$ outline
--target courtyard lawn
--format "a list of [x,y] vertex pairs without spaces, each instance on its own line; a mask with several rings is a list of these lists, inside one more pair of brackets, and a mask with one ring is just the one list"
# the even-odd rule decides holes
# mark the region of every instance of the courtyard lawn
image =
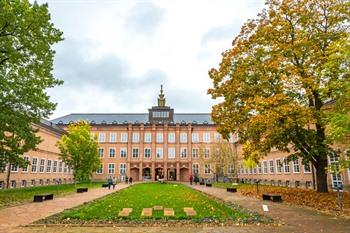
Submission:
[[0,190],[0,208],[16,204],[25,202],[32,201],[35,194],[52,193],[56,196],[60,196],[65,195],[76,192],[76,188],[83,187],[90,188],[88,189],[101,187],[102,182],[97,182],[95,183],[86,183],[74,184],[63,184],[59,185],[41,186],[32,187],[24,188],[9,189],[5,190]]
[[[209,198],[205,195],[182,184],[175,184],[144,183],[137,184],[103,198],[70,210],[65,211],[59,214],[40,221],[42,223],[103,223],[136,221],[158,220],[177,220],[190,219],[195,222],[210,221],[216,220],[219,221],[227,221],[231,220],[235,222],[255,222],[260,221],[260,216],[238,207],[235,209],[213,199]],[[151,208],[154,206],[161,206],[165,208],[173,208],[175,212],[175,217],[163,217],[163,211],[153,211],[152,217],[141,217],[142,208]],[[133,208],[132,213],[127,217],[118,217],[118,213],[124,208]],[[183,209],[185,207],[191,207],[197,212],[197,216],[187,217]]]

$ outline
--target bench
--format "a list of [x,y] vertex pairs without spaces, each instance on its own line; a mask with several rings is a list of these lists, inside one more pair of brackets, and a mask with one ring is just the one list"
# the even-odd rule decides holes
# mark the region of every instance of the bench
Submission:
[[77,193],[79,193],[88,192],[88,188],[77,188]]
[[211,183],[207,183],[206,186],[208,187],[212,187],[212,184]]
[[52,200],[53,198],[53,194],[36,194],[38,195],[34,195],[34,199],[33,202],[43,202],[45,200]]
[[109,187],[109,185],[107,184],[102,184],[102,188]]
[[200,182],[200,185],[205,185],[205,183],[204,182]]
[[228,186],[227,191],[228,192],[237,192],[237,189],[235,188],[229,188]]
[[281,195],[277,194],[263,194],[262,196],[263,200],[270,200],[274,202],[282,202],[282,199]]
[[165,184],[165,180],[162,178],[161,178],[157,180],[159,181],[158,182],[162,184]]

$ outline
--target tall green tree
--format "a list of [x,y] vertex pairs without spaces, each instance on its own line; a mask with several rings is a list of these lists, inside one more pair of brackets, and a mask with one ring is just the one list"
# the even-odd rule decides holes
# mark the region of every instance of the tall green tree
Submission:
[[84,181],[89,180],[92,174],[92,172],[99,168],[101,162],[98,153],[98,144],[96,138],[91,138],[90,129],[90,125],[87,123],[83,121],[71,124],[67,128],[68,134],[63,136],[57,143],[58,147],[60,150],[60,157],[64,163],[73,169],[73,173],[75,180]]
[[47,94],[46,90],[62,83],[60,80],[54,78],[52,74],[54,53],[52,45],[62,40],[62,32],[55,28],[50,20],[50,16],[47,4],[30,3],[26,0],[0,0],[0,166],[1,170],[8,163],[7,188],[9,183],[11,169],[11,165],[25,166],[26,162],[20,157],[23,153],[36,148],[41,139],[35,134],[37,130],[33,128],[33,124],[38,123],[41,119],[49,116],[55,108],[57,104],[51,102]]
[[[343,84],[349,82],[349,74],[347,70],[341,75],[337,72],[328,72],[329,62],[335,54],[341,55],[341,46],[333,46],[349,39],[350,2],[345,0],[266,0],[266,7],[256,19],[250,20],[243,26],[239,35],[234,39],[232,48],[224,52],[222,60],[218,69],[210,69],[209,74],[213,82],[213,87],[207,91],[214,98],[222,99],[222,102],[213,107],[212,116],[222,133],[233,132],[238,132],[242,143],[250,142],[253,151],[257,151],[255,158],[256,162],[274,148],[290,153],[292,157],[301,157],[304,164],[311,162],[316,169],[317,192],[327,192],[327,156],[331,150],[330,145],[332,141],[327,139],[325,130],[328,123],[324,107],[329,100],[339,99],[347,94]],[[336,64],[338,60],[332,59]]]

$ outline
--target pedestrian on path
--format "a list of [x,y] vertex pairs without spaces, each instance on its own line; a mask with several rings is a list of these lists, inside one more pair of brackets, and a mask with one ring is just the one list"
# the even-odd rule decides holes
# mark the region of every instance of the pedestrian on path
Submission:
[[114,191],[117,181],[117,180],[114,176],[112,180],[113,189]]
[[190,181],[190,185],[192,185],[193,180],[193,176],[191,172],[189,179]]
[[109,178],[107,180],[108,185],[108,189],[110,189],[113,184],[113,180],[111,176],[109,176]]
[[133,178],[131,176],[129,179],[129,184],[132,184],[133,180]]

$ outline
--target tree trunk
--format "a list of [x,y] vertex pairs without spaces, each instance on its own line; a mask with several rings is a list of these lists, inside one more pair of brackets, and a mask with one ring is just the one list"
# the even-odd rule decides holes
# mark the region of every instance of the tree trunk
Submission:
[[10,176],[11,172],[11,163],[9,163],[8,166],[7,174],[6,179],[6,189],[9,189]]
[[327,177],[326,167],[327,165],[327,157],[319,157],[319,158],[316,164],[315,163],[316,172],[317,192],[328,192]]

